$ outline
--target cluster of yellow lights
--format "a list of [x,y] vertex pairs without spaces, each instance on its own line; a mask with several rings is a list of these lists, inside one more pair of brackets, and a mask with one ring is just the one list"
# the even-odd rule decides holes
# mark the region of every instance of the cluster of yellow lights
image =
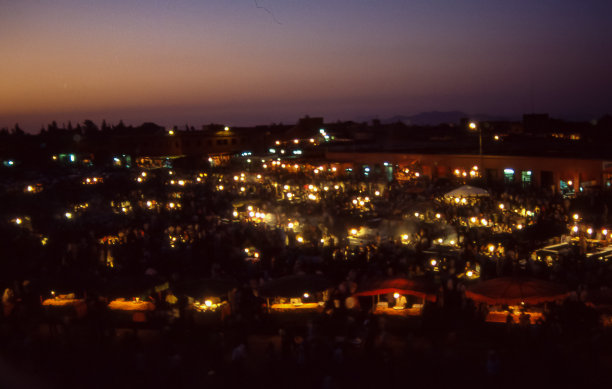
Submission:
[[183,186],[186,184],[186,181],[181,179],[182,180],[170,180],[170,185],[174,185]]
[[137,182],[140,183],[144,182],[146,180],[147,176],[147,172],[141,172],[141,173],[136,179]]
[[[595,231],[592,227],[588,226],[581,230],[585,232],[590,236],[592,236]],[[577,234],[581,229],[578,225],[574,225],[572,228],[572,233]],[[609,231],[605,228],[602,228],[601,233],[606,239]]]
[[82,183],[85,185],[94,185],[102,182],[104,180],[100,177],[88,177],[84,179]]
[[193,305],[196,310],[204,312],[207,311],[213,311],[217,309],[223,305],[223,303],[213,303],[211,299],[206,299],[203,303],[196,301]]
[[169,244],[171,248],[176,248],[177,244],[182,243],[189,243],[189,239],[184,235],[169,234],[168,236]]
[[471,217],[470,219],[470,223],[475,225],[479,224],[486,227],[487,225],[488,227],[491,223],[487,219],[483,218],[479,220],[479,219],[475,217]]
[[457,177],[467,177],[468,175],[472,178],[479,177],[479,170],[478,166],[474,165],[469,171],[467,171],[463,169],[456,168],[453,173]]
[[359,196],[355,198],[351,200],[351,202],[353,206],[358,208],[363,207],[365,207],[369,202],[370,204],[370,198],[367,196],[363,197]]
[[181,208],[182,207],[180,203],[176,202],[170,202],[165,206],[170,210],[177,210]]
[[245,173],[241,173],[240,176],[236,175],[233,178],[234,182],[235,181],[245,182],[246,178],[245,177]]
[[247,256],[256,260],[257,260],[260,258],[260,254],[258,250],[251,248],[245,248],[244,251]]
[[127,213],[131,211],[132,209],[130,201],[124,201],[116,203],[113,201],[111,201],[111,208],[112,206],[114,212],[117,213]]

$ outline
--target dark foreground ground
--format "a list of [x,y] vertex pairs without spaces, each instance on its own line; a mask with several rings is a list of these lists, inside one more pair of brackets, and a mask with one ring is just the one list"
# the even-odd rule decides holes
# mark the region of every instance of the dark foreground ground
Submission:
[[8,388],[335,388],[457,387],[478,386],[501,387],[607,387],[612,375],[612,335],[603,330],[583,332],[541,327],[522,328],[482,323],[465,329],[426,325],[419,321],[369,320],[337,319],[233,323],[229,325],[192,327],[180,325],[135,330],[131,328],[104,329],[89,322],[77,322],[52,327],[43,322],[2,322],[0,370],[0,388]]

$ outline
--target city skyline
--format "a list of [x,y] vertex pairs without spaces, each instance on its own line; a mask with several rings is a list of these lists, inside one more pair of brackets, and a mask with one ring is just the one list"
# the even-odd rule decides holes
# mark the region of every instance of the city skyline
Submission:
[[513,2],[468,0],[456,2],[348,1],[321,2],[241,1],[111,1],[102,3],[69,0],[46,4],[26,0],[0,2],[0,47],[7,55],[0,65],[0,79],[5,93],[0,94],[0,127],[12,127],[16,123],[31,133],[52,121],[75,124],[86,119],[136,125],[149,120],[163,125],[198,125],[213,122],[241,125],[268,124],[274,122],[293,123],[303,115],[322,116],[329,121],[416,114],[425,111],[460,111],[514,117],[527,112],[546,112],[552,115],[596,118],[611,112],[612,80],[607,69],[612,62],[612,27],[606,22],[612,6],[608,1],[573,2],[569,1]]

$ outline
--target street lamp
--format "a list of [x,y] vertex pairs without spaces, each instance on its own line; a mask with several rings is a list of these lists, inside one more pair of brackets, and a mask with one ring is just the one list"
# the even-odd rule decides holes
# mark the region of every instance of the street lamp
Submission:
[[478,126],[476,122],[472,121],[470,122],[469,122],[468,126],[471,131],[478,130],[479,140],[479,154],[482,158],[482,128],[479,126]]
[[482,147],[482,127],[478,125],[475,121],[470,121],[468,125],[468,128],[472,131],[478,130],[479,142],[479,154],[480,162],[479,162],[482,168],[482,159],[483,161],[482,154],[483,156]]

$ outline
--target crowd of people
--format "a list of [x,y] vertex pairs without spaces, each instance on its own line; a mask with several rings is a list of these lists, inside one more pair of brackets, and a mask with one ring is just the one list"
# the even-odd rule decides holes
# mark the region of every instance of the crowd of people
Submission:
[[[588,291],[604,292],[612,282],[612,269],[606,259],[587,260],[588,249],[607,246],[607,205],[612,198],[604,191],[586,193],[572,199],[537,188],[489,187],[487,197],[444,197],[445,191],[423,176],[408,182],[358,178],[325,166],[314,173],[306,164],[292,172],[275,165],[260,166],[242,161],[225,167],[199,171],[165,168],[152,170],[62,171],[44,181],[41,192],[30,193],[27,182],[41,181],[40,176],[5,189],[1,196],[0,244],[2,248],[2,341],[16,361],[27,361],[34,349],[49,358],[50,349],[62,353],[85,372],[94,373],[79,360],[78,338],[100,353],[93,360],[118,372],[131,365],[129,384],[157,385],[162,374],[184,385],[196,382],[224,387],[224,379],[245,386],[249,376],[268,386],[284,387],[298,376],[301,387],[375,386],[377,382],[394,383],[409,375],[413,382],[446,381],[447,377],[432,377],[439,368],[450,372],[455,379],[469,381],[473,369],[486,379],[526,375],[513,370],[536,362],[536,355],[554,358],[579,350],[585,370],[606,335],[599,313],[588,306]],[[467,299],[464,292],[471,284],[503,276],[526,276],[562,283],[571,292],[568,301],[546,305],[544,320],[534,325],[524,320],[489,329],[485,323],[487,307]],[[397,323],[395,319],[373,316],[369,298],[355,306],[345,303],[356,291],[373,280],[395,277],[427,280],[437,288],[437,302],[426,304],[418,320]],[[270,281],[294,274],[320,274],[332,283],[323,313],[300,319],[272,317],[258,291]],[[235,280],[225,297],[232,313],[202,328],[193,324],[188,311],[193,297],[180,294],[181,285],[205,278]],[[154,303],[154,327],[127,325],[135,333],[122,331],[106,305],[115,297],[137,297]],[[85,318],[53,318],[41,302],[60,289],[85,299],[88,310]],[[567,242],[571,251],[548,264],[532,254],[544,245]],[[141,329],[159,331],[154,342]],[[546,348],[561,339],[562,351]],[[518,353],[526,361],[513,361],[511,353]],[[111,383],[111,378],[100,377],[100,385]],[[99,176],[95,185],[83,180]],[[478,332],[489,335],[479,340]]]

